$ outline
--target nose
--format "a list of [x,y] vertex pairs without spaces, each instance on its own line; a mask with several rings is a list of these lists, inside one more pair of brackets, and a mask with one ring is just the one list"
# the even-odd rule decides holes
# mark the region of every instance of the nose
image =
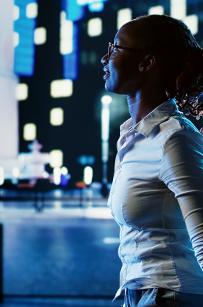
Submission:
[[107,64],[109,60],[108,53],[106,53],[101,59],[101,63],[103,66]]

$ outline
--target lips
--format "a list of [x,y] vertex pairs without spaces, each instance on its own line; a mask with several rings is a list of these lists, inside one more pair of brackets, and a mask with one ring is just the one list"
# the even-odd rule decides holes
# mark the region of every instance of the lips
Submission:
[[109,79],[110,73],[108,69],[109,68],[105,66],[103,69],[104,73],[105,73],[103,77],[103,78],[105,81],[108,77]]
[[111,73],[105,73],[105,75],[103,77],[104,80],[107,80],[109,78],[110,74]]

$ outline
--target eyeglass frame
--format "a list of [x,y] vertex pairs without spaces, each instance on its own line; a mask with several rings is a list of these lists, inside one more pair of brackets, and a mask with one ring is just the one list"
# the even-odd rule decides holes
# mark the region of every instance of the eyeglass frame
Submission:
[[145,49],[137,48],[125,47],[109,42],[108,45],[108,50],[107,55],[108,53],[108,57],[109,59],[114,49],[115,48],[127,50],[134,52],[133,51],[135,52],[138,51],[142,51]]

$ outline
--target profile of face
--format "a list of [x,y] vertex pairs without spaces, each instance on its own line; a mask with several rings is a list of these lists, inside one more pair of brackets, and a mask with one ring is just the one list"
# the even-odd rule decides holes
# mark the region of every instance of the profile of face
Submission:
[[130,22],[121,27],[120,29],[116,34],[114,39],[114,43],[109,46],[109,52],[102,57],[101,62],[102,63],[104,72],[105,88],[107,91],[121,94],[132,95],[141,87],[143,80],[142,67],[141,60],[144,54],[144,50],[141,43],[140,34],[139,23],[135,20],[132,22]]

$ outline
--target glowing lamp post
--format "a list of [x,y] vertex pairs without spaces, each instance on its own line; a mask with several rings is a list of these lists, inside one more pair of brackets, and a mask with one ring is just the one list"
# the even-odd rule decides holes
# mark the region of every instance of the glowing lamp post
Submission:
[[107,172],[108,168],[109,148],[109,134],[110,114],[110,105],[112,101],[112,97],[108,95],[104,95],[101,99],[102,106],[101,113],[101,138],[102,152],[101,157],[102,155],[102,193],[105,197],[106,196],[108,192],[107,183],[108,185],[108,181]]

